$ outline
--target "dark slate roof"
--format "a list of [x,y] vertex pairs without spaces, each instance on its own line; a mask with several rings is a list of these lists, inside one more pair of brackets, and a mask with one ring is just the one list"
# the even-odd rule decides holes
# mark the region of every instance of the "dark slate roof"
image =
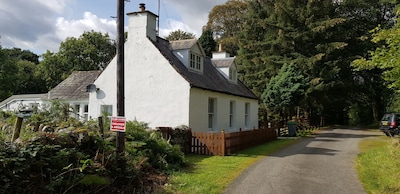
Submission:
[[212,59],[212,61],[214,64],[216,66],[220,68],[223,67],[230,67],[234,62],[234,57],[229,57],[231,58],[217,59]]
[[170,45],[172,49],[173,50],[177,50],[190,49],[193,45],[197,43],[197,40],[195,39],[187,39],[185,40],[180,40],[172,41],[171,40]]
[[258,97],[240,81],[234,83],[230,81],[221,74],[213,64],[210,58],[206,57],[204,63],[203,74],[195,72],[189,71],[187,67],[174,55],[169,42],[157,36],[157,41],[153,41],[153,43],[170,63],[180,75],[190,83],[192,88],[193,87],[227,94],[254,99],[258,99]]
[[89,98],[89,94],[86,90],[86,86],[90,84],[93,84],[96,79],[100,75],[101,71],[74,71],[69,77],[56,86],[56,87],[49,91],[49,98],[51,99],[70,100],[75,100]]

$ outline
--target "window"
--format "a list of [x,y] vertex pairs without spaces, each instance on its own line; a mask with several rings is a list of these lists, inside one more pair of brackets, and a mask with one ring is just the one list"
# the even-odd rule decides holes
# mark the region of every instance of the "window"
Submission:
[[197,70],[201,70],[201,60],[200,56],[197,56],[196,54],[196,68]]
[[34,109],[38,109],[39,105],[39,103],[30,103],[28,104],[29,108]]
[[236,82],[237,80],[237,72],[235,68],[229,68],[229,79],[232,81]]
[[197,55],[198,54],[191,53],[190,56],[190,68],[196,70],[201,71],[202,67],[202,60],[201,56]]
[[230,101],[230,106],[229,121],[229,127],[232,128],[234,127],[234,119],[235,107],[235,103],[234,101]]
[[84,121],[88,121],[88,106],[86,103],[84,106],[83,119]]
[[250,114],[249,116],[250,112],[250,103],[245,103],[245,116],[244,114],[245,118],[245,126],[248,127],[249,127],[249,120]]
[[75,104],[73,108],[74,116],[74,118],[79,120],[79,116],[80,106],[79,104]]
[[209,98],[208,103],[208,128],[212,130],[215,126],[215,122],[216,116],[215,117],[216,109],[216,99],[212,98]]
[[101,105],[101,114],[105,116],[112,116],[112,105]]

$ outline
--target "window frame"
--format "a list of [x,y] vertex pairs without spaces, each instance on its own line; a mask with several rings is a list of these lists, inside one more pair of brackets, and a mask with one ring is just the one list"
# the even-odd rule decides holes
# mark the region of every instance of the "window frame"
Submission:
[[208,126],[209,130],[213,130],[215,128],[216,124],[216,107],[217,101],[216,103],[216,98],[208,98]]
[[249,127],[250,121],[250,103],[248,102],[245,103],[244,119],[244,123],[245,127]]
[[190,69],[198,72],[202,72],[203,68],[203,57],[200,57],[202,56],[194,52],[189,52],[189,67]]
[[105,104],[104,105],[100,105],[100,114],[103,115],[106,113],[110,113],[106,115],[109,116],[113,116],[113,105]]
[[229,126],[230,128],[234,128],[235,124],[235,108],[236,110],[235,105],[236,105],[235,101],[231,100],[233,101],[230,101],[229,106]]

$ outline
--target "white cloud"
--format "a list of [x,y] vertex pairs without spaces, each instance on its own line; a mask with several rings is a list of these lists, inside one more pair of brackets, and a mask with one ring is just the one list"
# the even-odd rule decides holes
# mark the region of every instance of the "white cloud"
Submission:
[[187,25],[188,29],[191,31],[187,31],[193,33],[199,38],[202,32],[202,27],[207,24],[208,19],[208,15],[214,6],[221,4],[223,4],[228,0],[211,0],[193,1],[171,0],[165,0],[168,2],[173,5],[174,11],[178,13],[181,17],[182,21],[181,22]]
[[116,21],[111,19],[103,19],[89,12],[85,12],[82,19],[76,20],[67,20],[66,18],[60,17],[57,19],[56,26],[56,30],[55,34],[60,40],[64,40],[68,37],[79,37],[83,32],[92,30],[97,32],[108,33],[111,38],[115,38],[116,25]]
[[[63,12],[69,3],[74,2],[76,1],[74,0],[50,0],[52,1],[46,0],[37,0],[38,3],[40,3],[50,9],[56,13],[60,14],[63,13]],[[36,0],[30,0],[34,2]]]
[[[110,4],[109,0],[96,0],[96,4],[91,4],[89,0],[0,0],[0,44],[4,47],[14,47],[31,50],[33,53],[41,54],[48,50],[56,52],[62,42],[68,37],[79,37],[83,32],[92,30],[104,33],[108,32],[111,38],[115,38],[116,26],[116,21],[109,17],[114,14],[114,1]],[[226,0],[211,0],[193,1],[171,0],[164,0],[162,6],[166,7],[161,9],[161,20],[162,22],[160,32],[161,37],[167,36],[171,32],[180,29],[184,31],[194,33],[198,38],[201,34],[202,25],[205,25],[208,19],[208,14],[215,5],[226,3]],[[154,2],[149,2],[149,4],[155,6]],[[168,12],[163,14],[164,9]],[[131,9],[126,6],[126,10]],[[97,6],[95,7],[86,7],[88,6]]]

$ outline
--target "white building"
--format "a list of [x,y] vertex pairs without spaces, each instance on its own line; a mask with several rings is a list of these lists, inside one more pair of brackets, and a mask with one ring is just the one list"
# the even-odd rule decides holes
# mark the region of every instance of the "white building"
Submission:
[[101,71],[74,71],[68,78],[64,80],[51,90],[47,93],[41,94],[28,94],[14,95],[6,99],[0,103],[0,109],[3,111],[9,111],[17,113],[32,110],[36,108],[39,110],[43,110],[48,109],[51,105],[51,101],[56,100],[60,101],[69,105],[71,113],[71,116],[79,120],[84,121],[88,121],[88,114],[89,94],[87,91],[87,86],[93,83],[96,78],[100,75]]
[[8,98],[1,102],[0,103],[0,108],[2,111],[6,111],[19,112],[20,110],[29,109],[33,109],[38,108],[36,109],[41,109],[45,108],[48,97],[48,96],[47,92],[43,94],[26,94],[14,95]]
[[[240,129],[249,129],[258,128],[258,98],[241,81],[237,80],[236,65],[233,57],[228,57],[225,52],[214,53],[217,58],[213,59],[206,57],[200,44],[195,39],[169,42],[157,36],[156,27],[156,15],[144,9],[138,12],[129,13],[128,39],[125,43],[125,117],[129,120],[136,120],[148,123],[150,127],[173,127],[181,125],[187,125],[194,131],[236,131]],[[93,87],[95,87],[89,95],[88,114],[90,118],[96,118],[106,112],[117,117],[116,102],[116,74],[116,59],[115,57],[95,81]]]

